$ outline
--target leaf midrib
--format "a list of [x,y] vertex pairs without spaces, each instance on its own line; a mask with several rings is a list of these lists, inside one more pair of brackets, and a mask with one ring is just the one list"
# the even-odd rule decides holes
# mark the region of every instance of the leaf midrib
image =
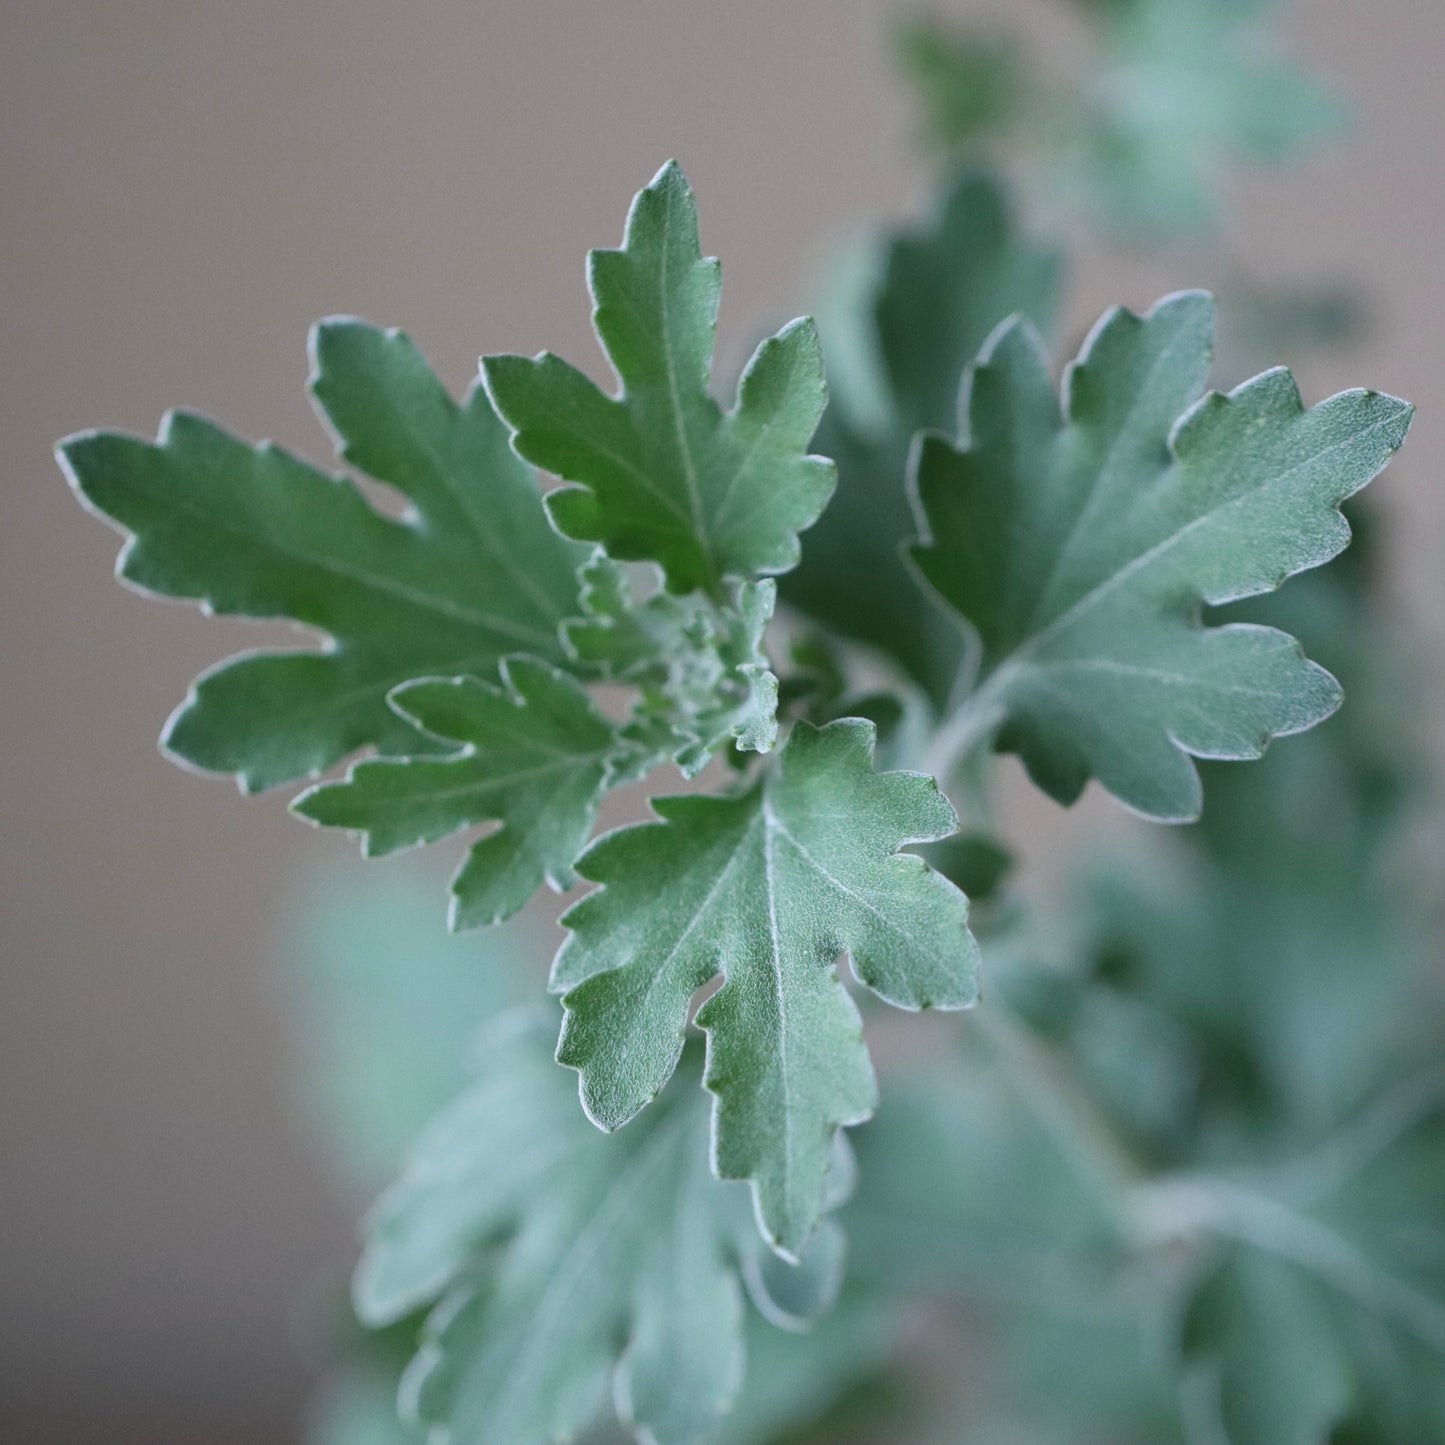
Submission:
[[[1136,387],[1121,419],[1107,445],[1083,502],[1058,550],[1038,595],[1039,601],[1031,620],[1031,626],[1037,628],[1048,610],[1054,588],[1098,508],[1100,498],[1106,489],[1104,484],[1116,465],[1118,456],[1133,423],[1164,363],[1175,355],[1177,347],[1190,335],[1187,327],[1179,326],[1167,344],[1156,353],[1148,368],[1143,382]],[[1166,471],[1172,459],[1166,445],[1163,449]],[[1054,441],[1056,445],[1065,433],[1060,432]]]
[[[202,532],[209,530],[238,539],[257,549],[364,586],[417,607],[484,630],[551,647],[555,640],[551,635],[493,613],[475,609],[325,554],[309,554],[288,546],[272,536],[261,536],[217,515],[201,511],[168,494],[162,505],[194,522]],[[370,521],[397,530],[399,535],[419,536],[416,530],[403,523],[394,523],[367,509]],[[144,552],[149,544],[149,537],[133,530],[127,552]],[[351,640],[346,629],[323,623],[307,623],[336,637]],[[290,616],[284,612],[266,612],[264,616]],[[200,600],[215,602],[208,596]]]
[[[430,439],[409,425],[406,415],[387,397],[388,410],[397,423],[396,430],[411,439],[414,450],[425,462],[440,490],[451,496],[468,523],[470,532],[488,554],[498,563],[546,622],[556,622],[557,609],[530,571],[521,567],[511,553],[502,547],[474,510],[471,498],[464,493]],[[450,421],[459,427],[471,421],[469,413],[439,386]],[[346,454],[350,461],[352,448],[348,440]]]
[[658,273],[661,342],[670,408],[688,497],[688,507],[703,569],[703,590],[712,593],[717,587],[718,577],[709,530],[706,524],[695,465],[682,408],[671,325],[671,311],[668,285],[672,245],[672,215],[669,206]]
[[[593,754],[556,760],[510,774],[498,779],[482,779],[469,784],[446,788],[412,792],[401,798],[368,800],[366,805],[370,813],[397,812],[468,796],[483,796],[508,791],[534,779],[554,773],[571,770],[581,772],[591,766],[600,764],[611,749],[604,749]],[[473,755],[459,759],[418,759],[418,764],[442,767],[464,767],[479,760]],[[371,766],[403,773],[414,764],[407,760],[386,760],[377,762]]]

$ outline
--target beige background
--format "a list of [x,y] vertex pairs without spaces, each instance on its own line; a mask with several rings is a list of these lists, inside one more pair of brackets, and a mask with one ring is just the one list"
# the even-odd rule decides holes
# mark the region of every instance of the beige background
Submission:
[[[53,439],[85,424],[151,431],[166,405],[186,404],[325,459],[303,392],[307,322],[339,310],[406,327],[458,388],[483,350],[552,348],[589,359],[582,258],[588,244],[615,244],[627,200],[669,153],[681,158],[702,199],[705,246],[725,259],[723,347],[733,357],[758,322],[802,310],[823,243],[855,222],[906,213],[922,180],[905,156],[872,8],[836,0],[409,0],[6,0],[0,14],[0,390],[4,699],[0,1034],[0,1436],[34,1442],[280,1440],[309,1369],[293,1328],[297,1286],[348,1254],[352,1219],[287,1116],[284,1024],[274,1008],[272,910],[298,870],[345,852],[287,820],[280,797],[240,802],[227,784],[189,778],[158,758],[152,739],[193,673],[245,638],[239,628],[121,594],[109,579],[117,539],[75,507],[49,457]],[[1445,549],[1442,277],[1445,8],[1426,0],[1298,0],[1295,44],[1357,100],[1357,139],[1299,174],[1242,186],[1233,245],[1259,276],[1337,277],[1364,288],[1375,309],[1368,344],[1305,371],[1312,394],[1361,381],[1410,396],[1422,409],[1409,454],[1387,484],[1400,592],[1422,628],[1421,672],[1438,675]],[[1202,260],[1148,256],[1084,264],[1072,300],[1076,321],[1115,299],[1142,306],[1164,288],[1212,278]],[[1031,815],[1046,834],[1060,818],[1041,808]]]

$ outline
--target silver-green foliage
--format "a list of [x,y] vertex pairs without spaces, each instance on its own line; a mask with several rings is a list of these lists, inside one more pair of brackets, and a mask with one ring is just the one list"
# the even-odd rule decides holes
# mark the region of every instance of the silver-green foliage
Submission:
[[599,800],[614,768],[625,765],[630,750],[576,682],[537,659],[518,657],[501,662],[502,687],[468,677],[414,681],[390,694],[392,708],[427,735],[463,749],[449,758],[364,761],[354,767],[345,781],[317,786],[294,801],[293,810],[316,823],[360,831],[367,856],[380,856],[493,820],[503,825],[474,845],[452,884],[454,926],[463,928],[499,921],[524,905],[544,880],[561,889],[572,884],[571,864],[589,836]]
[[1226,395],[1201,395],[1210,357],[1213,306],[1202,292],[1167,298],[1144,318],[1120,309],[1103,318],[1067,375],[1062,412],[1037,337],[1026,325],[1010,324],[998,332],[966,379],[966,441],[926,435],[916,461],[916,487],[926,540],[913,551],[921,573],[976,634],[978,685],[952,729],[998,730],[998,746],[1020,753],[1038,784],[1063,802],[1073,801],[1091,776],[1144,815],[1172,821],[1197,816],[1202,793],[1190,757],[1256,758],[1272,737],[1305,730],[1335,710],[1338,686],[1286,633],[1252,624],[1202,627],[1199,610],[1264,592],[1342,551],[1350,536],[1338,505],[1378,474],[1402,442],[1413,410],[1395,397],[1349,391],[1307,410],[1288,371],[1269,371]]
[[1023,43],[1024,35],[931,18],[899,27],[894,56],[914,91],[920,114],[919,139],[924,148],[950,158],[993,153],[1020,162],[1024,175],[1054,202],[1066,194],[1103,228],[1116,235],[1183,239],[1212,225],[1227,167],[1239,161],[1280,164],[1297,156],[1340,127],[1340,106],[1328,87],[1284,54],[1271,28],[1278,0],[1068,0],[1067,7],[1084,13],[1086,33],[1062,67]]
[[[437,1442],[540,1444],[584,1427],[610,1377],[623,1419],[658,1445],[708,1438],[740,1388],[741,1278],[770,1318],[800,1320],[836,1292],[844,1129],[871,1116],[878,1088],[841,958],[863,988],[904,1009],[965,1008],[976,1000],[977,955],[964,894],[913,851],[955,831],[955,810],[926,771],[875,769],[873,723],[839,714],[843,697],[894,723],[888,761],[919,762],[918,733],[938,728],[932,757],[947,784],[988,738],[1018,751],[1046,790],[1069,802],[1093,776],[1139,811],[1176,820],[1198,811],[1194,756],[1243,758],[1327,715],[1339,692],[1287,634],[1256,625],[1200,626],[1200,608],[1256,594],[1332,557],[1349,538],[1337,505],[1378,471],[1405,434],[1410,408],[1373,392],[1346,393],[1307,411],[1283,371],[1201,400],[1209,348],[1208,299],[1174,297],[1143,318],[1112,312],[1070,372],[1062,414],[1033,330],[1008,322],[965,375],[966,440],[924,432],[915,477],[925,536],[912,553],[935,598],[904,571],[906,439],[915,428],[946,426],[960,371],[1003,305],[1050,312],[1057,273],[1052,255],[1017,242],[997,188],[977,176],[959,182],[933,233],[895,241],[870,318],[886,419],[874,434],[840,413],[829,432],[855,488],[792,593],[823,627],[891,653],[912,680],[816,639],[781,681],[766,645],[777,585],[833,490],[833,466],[809,450],[826,398],[812,324],[797,321],[758,348],[728,413],[712,397],[718,266],[701,255],[693,194],[672,164],[634,202],[623,249],[591,256],[596,328],[622,386],[612,397],[555,357],[487,359],[485,385],[454,404],[404,337],[344,320],[317,329],[315,395],[348,463],[406,499],[402,516],[270,445],[252,449],[194,416],[172,417],[156,443],[100,432],[63,443],[62,462],[85,501],[125,531],[124,580],[220,612],[289,619],[325,638],[323,649],[238,658],[204,676],[165,734],[176,756],[258,788],[319,773],[364,748],[378,753],[303,794],[299,814],[361,835],[373,855],[482,828],[453,884],[455,925],[491,922],[518,910],[540,883],[599,885],[569,909],[551,983],[565,1005],[558,1061],[578,1071],[589,1128],[534,1024],[487,1034],[479,1083],[430,1132],[374,1217],[357,1297],[372,1322],[430,1312],[408,1397]],[[588,841],[603,793],[673,762],[689,777],[721,755],[736,771],[710,792],[655,800],[656,820]],[[545,496],[527,461],[572,484]]]
[[[354,1292],[363,1320],[381,1326],[432,1305],[421,1348],[403,1381],[404,1400],[440,1445],[539,1445],[573,1436],[596,1417],[610,1381],[617,1412],[646,1439],[682,1444],[709,1439],[736,1400],[744,1376],[744,1287],[772,1324],[797,1329],[830,1305],[842,1279],[843,1239],[835,1225],[824,1227],[801,1264],[784,1264],[757,1238],[744,1191],[712,1179],[698,1090],[676,1090],[638,1126],[615,1140],[590,1128],[577,1112],[567,1076],[553,1066],[547,1020],[511,1013],[491,1023],[476,1042],[477,1081],[423,1133],[400,1179],[373,1210]],[[828,1208],[842,1201],[850,1175],[840,1163]]]
[[976,958],[963,895],[915,856],[897,854],[899,847],[945,837],[957,824],[952,808],[927,776],[871,770],[872,727],[854,718],[818,730],[798,722],[774,769],[753,785],[729,797],[687,796],[654,800],[661,821],[614,832],[595,844],[577,865],[583,876],[604,886],[564,915],[571,935],[556,959],[552,987],[565,990],[566,1015],[558,1057],[581,1073],[583,1102],[592,1118],[609,1130],[628,1122],[661,1090],[680,1058],[692,995],[721,971],[725,984],[698,1012],[696,1022],[709,1038],[706,1084],[717,1096],[715,1162],[720,1176],[753,1181],[761,1227],[779,1249],[796,1258],[819,1217],[835,1130],[870,1116],[876,1092],[857,1012],[833,966],[845,950],[860,981],[896,1006],[960,1008],[974,1002]]
[[763,638],[776,606],[776,584],[770,579],[739,584],[734,590],[731,607],[720,612],[700,597],[682,599],[660,588],[639,602],[623,567],[600,552],[582,572],[581,616],[563,625],[569,651],[581,662],[596,667],[606,679],[633,684],[641,694],[623,734],[650,755],[670,753],[686,777],[694,776],[730,738],[741,751],[768,752],[777,738],[778,683],[763,650]]
[[117,566],[120,579],[146,593],[199,601],[209,612],[290,620],[329,639],[326,649],[243,655],[205,673],[165,728],[164,744],[180,761],[234,775],[250,791],[320,772],[361,747],[404,756],[435,750],[386,701],[394,687],[421,676],[467,674],[494,680],[502,656],[522,650],[558,664],[565,660],[557,628],[575,608],[575,573],[587,550],[559,538],[546,524],[530,469],[518,460],[480,385],[459,406],[450,399],[406,336],[343,319],[323,323],[312,333],[313,393],[348,462],[405,496],[409,515],[396,520],[374,509],[353,482],[326,475],[269,442],[252,448],[200,417],[184,412],[169,414],[155,443],[115,433],[83,433],[60,444],[62,464],[84,502],[129,534]]
[[1024,314],[1047,332],[1057,306],[1062,267],[1059,255],[1023,234],[1000,180],[985,170],[966,170],[949,179],[929,219],[886,237],[865,255],[866,273],[850,308],[836,306],[822,329],[831,374],[842,374],[851,384],[836,386],[814,445],[834,458],[838,468],[838,491],[818,525],[808,536],[803,561],[782,580],[782,596],[828,628],[888,654],[939,703],[947,699],[959,666],[963,639],[941,610],[920,604],[917,580],[906,565],[905,550],[917,532],[905,489],[898,485],[917,431],[954,426],[960,375],[996,326],[1012,314]]
[[826,400],[821,356],[811,321],[798,320],[760,346],[740,380],[735,410],[724,414],[708,390],[720,285],[718,262],[701,255],[695,201],[679,167],[670,162],[634,201],[622,250],[593,250],[588,268],[595,326],[622,387],[610,398],[576,369],[547,352],[537,358],[491,357],[484,362],[487,385],[523,456],[577,485],[549,496],[549,512],[565,534],[602,543],[617,560],[654,560],[663,567],[671,590],[716,592],[724,577],[784,572],[799,560],[797,533],[817,520],[834,488],[833,468],[806,452]]

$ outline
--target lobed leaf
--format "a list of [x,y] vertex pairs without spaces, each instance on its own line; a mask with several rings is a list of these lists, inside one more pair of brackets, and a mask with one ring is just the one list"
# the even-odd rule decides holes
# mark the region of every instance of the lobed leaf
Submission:
[[1306,411],[1288,371],[1270,371],[1228,394],[1200,397],[1210,354],[1212,301],[1200,292],[1168,297],[1143,318],[1119,309],[1104,317],[1068,375],[1061,417],[1037,334],[1022,322],[1002,327],[966,379],[968,439],[959,446],[933,434],[920,445],[915,474],[923,541],[912,553],[922,575],[977,634],[979,685],[958,728],[996,729],[998,748],[1019,753],[1036,782],[1060,802],[1073,802],[1092,775],[1125,804],[1148,816],[1175,821],[1198,815],[1201,789],[1191,757],[1256,758],[1272,737],[1310,728],[1338,706],[1339,686],[1285,633],[1257,625],[1201,626],[1199,608],[1261,593],[1342,551],[1350,536],[1338,505],[1379,473],[1403,440],[1413,410],[1405,403],[1370,391],[1346,392]]
[[820,1214],[836,1129],[869,1117],[876,1091],[859,1017],[833,966],[845,950],[859,981],[896,1006],[961,1008],[974,1002],[976,959],[964,895],[918,859],[896,850],[953,832],[954,812],[930,779],[918,774],[871,771],[872,725],[852,718],[817,729],[799,722],[771,770],[735,795],[670,797],[653,802],[661,821],[618,830],[599,839],[578,862],[579,874],[603,886],[563,915],[570,935],[554,963],[553,988],[564,992],[566,1016],[557,1058],[580,1072],[584,1108],[603,1129],[618,1129],[657,1095],[678,1064],[692,995],[721,971],[725,983],[699,1010],[696,1022],[708,1033],[707,1086],[716,1096],[714,1162],[721,1177],[751,1180],[762,1231],[787,1257],[799,1255]]
[[502,656],[523,649],[560,665],[566,661],[557,628],[576,608],[576,570],[587,554],[550,530],[532,472],[509,450],[507,434],[479,387],[458,407],[405,336],[345,319],[321,323],[313,333],[314,395],[348,462],[406,496],[412,511],[397,521],[375,510],[351,482],[324,474],[269,442],[253,448],[192,413],[169,414],[155,443],[111,432],[83,433],[59,444],[60,461],[82,501],[128,535],[117,566],[121,578],[144,592],[199,601],[208,612],[290,620],[328,639],[324,650],[241,655],[205,673],[167,724],[162,743],[175,757],[206,770],[233,773],[248,792],[315,774],[362,747],[395,754],[434,750],[386,700],[396,685],[419,676],[461,673],[494,678]]
[[498,1019],[479,1039],[477,1083],[422,1136],[402,1177],[374,1210],[354,1292],[360,1313],[371,1324],[386,1324],[434,1301],[423,1344],[403,1383],[403,1397],[440,1445],[539,1445],[576,1434],[597,1416],[609,1377],[619,1415],[644,1441],[686,1445],[711,1438],[738,1395],[744,1374],[744,1286],[766,1318],[794,1329],[830,1306],[842,1280],[842,1237],[831,1223],[804,1264],[794,1267],[768,1257],[752,1226],[744,1193],[710,1177],[699,1092],[675,1091],[638,1128],[614,1139],[597,1133],[579,1116],[566,1076],[554,1067],[546,1022],[515,1014]]
[[806,452],[826,402],[821,358],[812,322],[797,320],[759,347],[742,376],[734,409],[724,414],[708,390],[720,281],[718,262],[701,257],[694,196],[676,163],[669,163],[634,200],[622,250],[593,250],[588,262],[595,328],[621,386],[614,398],[555,355],[490,357],[483,360],[485,380],[498,410],[514,430],[519,454],[574,484],[547,497],[552,517],[565,535],[601,543],[615,560],[656,560],[673,592],[719,595],[723,578],[785,572],[799,560],[798,532],[815,522],[833,491],[833,467]]
[[572,863],[584,845],[612,772],[629,750],[579,685],[555,668],[531,658],[513,657],[502,661],[500,687],[471,678],[427,679],[404,684],[389,695],[393,709],[425,734],[463,749],[453,757],[370,760],[355,765],[344,781],[317,785],[293,802],[293,811],[315,823],[361,834],[366,856],[381,856],[494,820],[503,826],[474,844],[452,883],[452,927],[467,928],[499,921],[523,906],[543,880],[560,890],[572,885]]
[[[957,627],[919,588],[904,553],[915,532],[905,481],[910,446],[919,427],[952,428],[956,415],[958,378],[995,326],[1017,311],[1046,328],[1052,323],[1060,282],[1060,258],[1021,235],[1001,184],[986,171],[964,171],[950,181],[935,214],[925,225],[891,236],[878,259],[876,281],[859,300],[859,316],[842,318],[841,331],[857,330],[863,368],[875,374],[882,397],[881,421],[869,422],[839,394],[824,418],[815,446],[837,460],[838,492],[812,533],[800,568],[782,580],[783,598],[829,627],[893,656],[941,707],[950,692],[964,646]],[[831,371],[837,369],[837,338],[825,330]]]

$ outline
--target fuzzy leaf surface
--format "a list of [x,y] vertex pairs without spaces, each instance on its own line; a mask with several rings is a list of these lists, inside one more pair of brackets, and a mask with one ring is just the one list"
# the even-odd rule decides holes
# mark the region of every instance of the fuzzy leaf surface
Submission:
[[1038,336],[1023,323],[1001,329],[969,375],[966,443],[929,435],[919,451],[916,479],[924,541],[913,554],[922,575],[977,633],[979,678],[967,726],[995,730],[998,748],[1019,753],[1037,784],[1062,803],[1075,799],[1091,776],[1137,812],[1171,821],[1198,815],[1201,789],[1191,757],[1253,759],[1274,736],[1305,730],[1335,710],[1340,692],[1332,676],[1305,659],[1293,637],[1265,626],[1200,626],[1199,608],[1262,593],[1341,552],[1350,535],[1338,505],[1380,472],[1406,435],[1412,408],[1397,399],[1368,391],[1345,392],[1306,411],[1288,371],[1269,371],[1228,394],[1201,396],[1211,351],[1212,301],[1201,293],[1169,297],[1142,318],[1120,309],[1106,316],[1067,375],[1062,416]]
[[549,495],[552,518],[566,535],[600,543],[617,560],[654,560],[663,567],[671,591],[719,593],[722,579],[785,572],[799,560],[798,532],[814,523],[834,489],[833,466],[807,452],[826,401],[821,355],[812,322],[797,320],[758,347],[740,381],[735,408],[725,414],[709,391],[720,282],[718,263],[701,255],[695,200],[678,166],[670,162],[633,202],[622,250],[594,250],[588,259],[595,328],[621,386],[612,397],[555,355],[487,357],[485,377],[498,410],[516,432],[514,444],[524,458],[576,485]]
[[503,826],[474,844],[451,884],[453,928],[467,928],[498,921],[519,909],[545,880],[558,890],[572,885],[571,864],[586,842],[612,765],[627,750],[580,686],[560,671],[534,659],[515,657],[503,661],[501,687],[471,678],[427,679],[404,684],[390,695],[394,710],[427,735],[462,749],[452,757],[366,760],[354,766],[344,781],[320,784],[296,799],[292,810],[316,823],[361,834],[367,857],[381,856],[492,821]]
[[509,449],[507,434],[480,387],[455,404],[406,336],[343,319],[322,323],[313,334],[315,399],[338,438],[342,458],[406,496],[412,512],[396,521],[375,510],[351,481],[327,475],[268,442],[252,448],[198,415],[172,413],[154,443],[112,432],[83,433],[60,444],[61,463],[84,502],[128,535],[117,566],[120,578],[146,593],[199,601],[209,612],[291,620],[329,640],[324,650],[242,655],[206,672],[167,725],[162,741],[173,755],[202,769],[233,774],[252,791],[318,773],[361,747],[406,754],[428,744],[386,701],[393,687],[421,675],[465,673],[494,678],[501,657],[522,649],[563,664],[558,625],[576,610],[576,571],[587,553],[550,529],[533,474]]
[[[374,1210],[355,1288],[359,1311],[370,1324],[386,1324],[436,1300],[421,1347],[403,1384],[403,1398],[439,1445],[534,1445],[575,1436],[599,1414],[609,1378],[619,1414],[642,1440],[679,1445],[710,1439],[738,1395],[744,1372],[744,1285],[766,1319],[795,1328],[805,1323],[795,1306],[827,1310],[841,1282],[842,1238],[830,1222],[802,1264],[788,1267],[762,1245],[752,1224],[745,1191],[711,1177],[701,1091],[677,1088],[635,1129],[615,1138],[600,1134],[580,1116],[568,1077],[554,1066],[546,1020],[514,1014],[497,1019],[479,1040],[477,1082],[421,1138],[402,1177]],[[695,1076],[700,1062],[695,1049],[685,1067]]]
[[732,796],[682,796],[653,802],[661,821],[622,829],[599,839],[577,863],[580,875],[603,886],[563,916],[571,934],[554,964],[553,986],[565,992],[566,1017],[557,1058],[579,1071],[586,1112],[606,1130],[624,1125],[658,1094],[678,1064],[692,994],[721,971],[726,981],[696,1015],[709,1040],[705,1084],[716,1096],[714,1162],[721,1177],[751,1180],[762,1231],[784,1255],[798,1256],[820,1216],[835,1131],[869,1116],[877,1093],[858,1014],[834,967],[846,950],[858,979],[886,1000],[903,1008],[965,1007],[975,1000],[976,948],[967,927],[967,899],[951,884],[899,847],[944,837],[956,826],[953,810],[931,780],[919,774],[872,771],[873,726],[853,718],[816,729],[800,722],[764,778]]

